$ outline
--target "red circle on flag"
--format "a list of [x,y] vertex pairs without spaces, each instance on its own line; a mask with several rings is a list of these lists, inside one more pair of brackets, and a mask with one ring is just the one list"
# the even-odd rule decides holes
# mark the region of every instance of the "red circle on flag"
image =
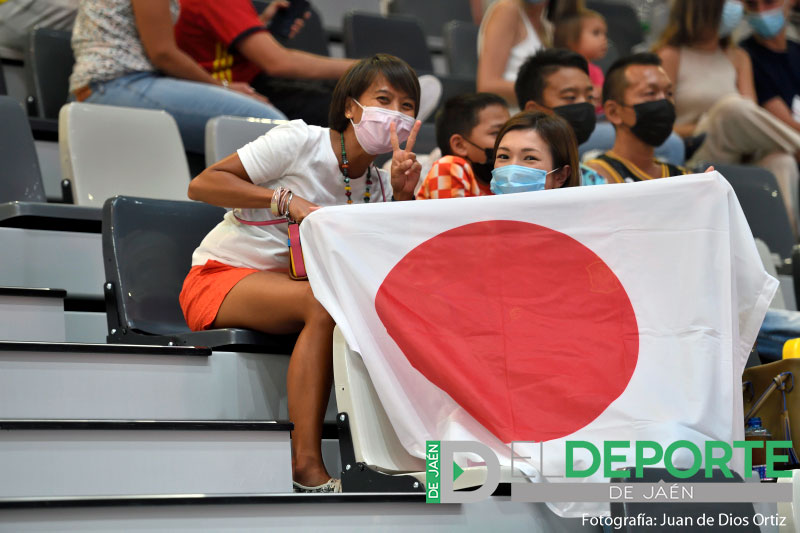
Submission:
[[636,318],[627,294],[613,271],[589,248],[561,232],[526,222],[499,220],[464,225],[442,233],[415,247],[394,266],[380,287],[375,302],[377,313],[390,335],[413,366],[502,441],[546,441],[570,435],[593,421],[626,389],[638,361],[639,337]]

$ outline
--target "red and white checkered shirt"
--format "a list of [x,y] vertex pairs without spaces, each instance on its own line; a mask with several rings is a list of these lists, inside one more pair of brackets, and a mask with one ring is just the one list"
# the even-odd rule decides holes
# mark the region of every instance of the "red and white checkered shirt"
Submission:
[[435,162],[417,193],[416,199],[432,199],[466,197],[489,195],[493,194],[488,186],[481,183],[477,180],[468,161],[458,156],[447,155]]

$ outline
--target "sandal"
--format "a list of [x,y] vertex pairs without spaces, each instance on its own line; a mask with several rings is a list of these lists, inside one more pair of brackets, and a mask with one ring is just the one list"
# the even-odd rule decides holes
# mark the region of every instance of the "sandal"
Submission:
[[293,481],[293,489],[295,493],[342,493],[341,480],[337,478],[331,478],[326,483],[316,486],[306,486]]

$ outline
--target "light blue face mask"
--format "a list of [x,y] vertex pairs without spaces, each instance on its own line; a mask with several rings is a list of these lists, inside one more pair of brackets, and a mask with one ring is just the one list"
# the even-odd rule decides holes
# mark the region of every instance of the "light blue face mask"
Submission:
[[720,38],[729,36],[739,25],[743,17],[744,8],[741,2],[733,0],[727,0],[724,5],[718,32]]
[[754,13],[748,14],[747,19],[754,32],[758,35],[764,38],[769,39],[778,35],[785,25],[785,20],[783,12],[783,6],[758,13]]
[[558,169],[548,172],[541,169],[527,167],[519,165],[506,165],[492,169],[492,179],[490,183],[490,189],[495,194],[504,194],[544,190],[547,176]]

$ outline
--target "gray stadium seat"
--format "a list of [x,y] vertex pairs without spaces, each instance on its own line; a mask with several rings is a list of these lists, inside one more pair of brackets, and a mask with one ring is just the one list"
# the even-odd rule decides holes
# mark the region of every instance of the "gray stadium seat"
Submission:
[[415,17],[428,37],[442,37],[442,27],[449,21],[454,20],[472,22],[470,0],[389,0],[388,9],[389,14],[409,15]]
[[767,244],[771,252],[776,253],[783,259],[790,258],[795,241],[783,200],[776,178],[770,171],[760,167],[728,164],[718,164],[712,162],[716,170],[720,172],[729,182],[733,188],[741,205],[754,237],[759,238]]
[[5,77],[3,69],[2,62],[0,62],[0,95],[4,95],[8,94],[6,84]]
[[644,41],[644,34],[641,23],[634,9],[629,5],[618,2],[599,0],[587,0],[586,7],[598,12],[605,17],[608,28],[609,43],[613,42],[620,56],[625,56],[630,54],[634,46]]
[[62,230],[87,231],[99,233],[100,210],[60,204],[47,204],[39,164],[29,123],[20,103],[8,96],[0,96],[0,162],[0,225],[31,228],[56,227]]
[[403,59],[420,74],[433,73],[433,66],[431,56],[422,30],[415,18],[411,17],[398,15],[387,17],[370,13],[358,12],[350,12],[345,15],[344,22],[344,38],[345,50],[347,57],[356,58],[363,58],[378,53],[385,53],[397,56]]
[[0,129],[0,160],[2,164],[0,168],[0,203],[15,201],[46,202],[44,190],[38,161],[33,140],[27,118],[20,104],[8,96],[0,96],[0,121],[3,125]]
[[191,332],[185,323],[178,300],[183,281],[190,268],[192,253],[203,238],[223,217],[225,209],[201,203],[173,201],[119,196],[107,200],[103,209],[103,252],[107,284],[105,292],[109,332],[108,343],[200,346],[261,353],[290,353],[296,336],[271,336],[248,330],[231,328]]
[[310,16],[305,22],[303,29],[291,39],[281,40],[282,44],[288,48],[296,49],[323,56],[329,56],[328,42],[329,40],[327,33],[323,27],[321,18],[317,10],[312,6],[310,10]]
[[26,52],[26,68],[30,86],[34,92],[34,106],[39,117],[53,119],[57,119],[60,108],[67,102],[69,90],[69,77],[72,71],[74,60],[70,41],[71,37],[70,32],[43,28],[37,28],[30,32],[28,48]]
[[121,194],[186,201],[190,174],[176,121],[166,111],[79,103],[71,103],[64,106],[59,113],[59,146],[63,176],[72,183],[74,201],[78,205],[101,207],[107,198]]
[[[279,39],[284,46],[291,48],[329,57],[328,42],[328,36],[322,24],[322,20],[317,9],[313,5],[310,10],[310,16],[305,22],[303,29],[293,39]],[[253,7],[260,13],[267,8],[270,2],[262,0],[252,0]]]
[[343,17],[346,12],[355,10],[361,12],[377,14],[381,14],[381,4],[382,0],[310,0],[319,12],[325,29],[333,35],[341,37],[343,26]]
[[246,118],[230,116],[220,116],[211,119],[206,123],[205,134],[205,154],[207,167],[228,156],[246,144],[264,134],[277,125],[287,121],[255,118]]
[[444,27],[444,53],[447,61],[450,74],[456,76],[475,79],[477,74],[478,61],[477,44],[479,26],[471,22],[454,20],[447,23]]

